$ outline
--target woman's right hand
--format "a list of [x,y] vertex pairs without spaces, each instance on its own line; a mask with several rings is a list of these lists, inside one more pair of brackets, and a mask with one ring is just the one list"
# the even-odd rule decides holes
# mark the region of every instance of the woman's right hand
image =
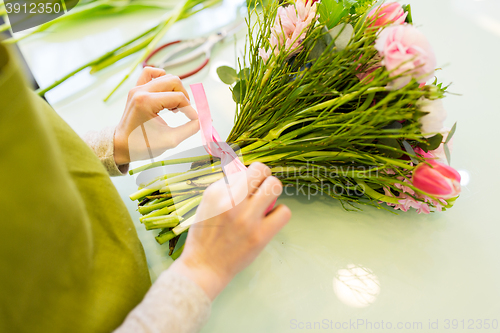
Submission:
[[[205,192],[201,203],[197,211],[197,223],[191,226],[182,255],[169,268],[187,277],[199,285],[213,301],[235,275],[250,264],[279,230],[290,220],[291,213],[288,207],[281,204],[265,216],[266,210],[282,192],[282,186],[279,180],[271,175],[270,169],[262,163],[253,163],[248,169],[245,176],[230,177],[231,194],[243,194],[241,202],[237,202],[235,207],[227,209],[229,203],[233,203],[232,198],[228,195],[227,180],[222,179],[210,186]],[[204,219],[204,215],[210,218]]]

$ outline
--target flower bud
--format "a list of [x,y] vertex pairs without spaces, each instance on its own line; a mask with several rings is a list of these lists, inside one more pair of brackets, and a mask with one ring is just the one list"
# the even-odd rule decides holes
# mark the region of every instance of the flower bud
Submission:
[[403,24],[405,21],[408,13],[405,12],[400,4],[396,2],[391,2],[376,7],[370,11],[368,15],[368,19],[374,21],[369,25],[376,27],[383,26],[391,23],[398,24]]
[[417,166],[413,172],[412,181],[413,185],[418,189],[430,195],[443,199],[449,199],[458,196],[461,190],[460,182],[461,178],[459,173],[451,167],[433,160],[428,160],[427,163],[422,163]]

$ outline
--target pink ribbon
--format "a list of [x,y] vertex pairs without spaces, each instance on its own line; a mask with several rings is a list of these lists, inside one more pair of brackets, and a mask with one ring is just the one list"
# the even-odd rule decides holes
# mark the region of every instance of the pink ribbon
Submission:
[[245,165],[240,160],[232,148],[225,142],[220,140],[220,137],[212,124],[211,114],[206,96],[202,83],[198,83],[190,86],[194,97],[197,108],[201,130],[202,142],[208,154],[214,156],[221,158],[221,165],[223,172],[227,175],[233,174],[247,169]]
[[[212,125],[211,113],[206,95],[202,83],[190,85],[193,94],[197,109],[199,118],[202,142],[208,154],[214,156],[221,158],[221,167],[224,174],[229,175],[248,169],[240,160],[234,151],[226,142],[221,140],[216,130]],[[266,214],[274,208],[275,200],[266,210]]]

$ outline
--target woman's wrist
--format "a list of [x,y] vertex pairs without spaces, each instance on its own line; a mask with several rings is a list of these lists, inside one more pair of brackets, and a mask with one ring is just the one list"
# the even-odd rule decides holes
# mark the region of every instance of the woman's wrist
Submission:
[[128,149],[128,143],[127,138],[124,138],[124,137],[120,132],[118,128],[115,129],[114,138],[114,158],[115,162],[118,166],[127,164],[131,162],[130,159],[130,155]]
[[218,273],[203,263],[195,260],[184,258],[182,256],[170,266],[169,270],[173,270],[177,273],[182,275],[194,282],[206,293],[209,298],[213,301],[217,296],[227,285],[231,279],[231,278]]

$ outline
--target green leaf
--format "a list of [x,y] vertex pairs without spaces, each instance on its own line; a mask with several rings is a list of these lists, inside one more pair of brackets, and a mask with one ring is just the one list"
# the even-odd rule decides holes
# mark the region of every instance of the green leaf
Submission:
[[[324,38],[318,38],[315,43],[307,58],[307,59],[311,61],[316,59],[320,57],[323,53],[327,47],[328,45]],[[328,34],[325,36],[329,36]]]
[[244,68],[238,72],[237,77],[241,80],[243,80],[248,81],[248,80],[250,77],[250,69],[248,68]]
[[247,85],[246,81],[242,80],[239,80],[233,88],[232,95],[233,99],[235,102],[240,104],[244,99],[246,90],[246,85]]
[[341,51],[345,49],[349,43],[352,37],[354,30],[354,29],[351,24],[340,24],[335,27],[329,31],[329,35],[333,38],[335,39],[335,45],[337,49],[337,51]]
[[402,125],[401,123],[397,121],[393,121],[392,123],[384,127],[384,129],[396,129],[398,130],[402,129]]
[[403,10],[409,14],[407,16],[405,22],[411,24],[413,23],[411,11],[411,5],[409,4],[402,6]]
[[414,151],[413,147],[405,140],[403,141],[403,145],[405,149],[410,156],[411,159],[414,164],[418,164],[419,161],[416,158],[416,154]]
[[398,158],[402,156],[404,154],[400,151],[401,147],[398,141],[398,140],[391,138],[380,138],[382,139],[378,139],[378,143],[381,145],[387,146],[389,148],[378,147],[379,151],[386,156],[392,158]]
[[[381,138],[377,140],[380,145],[382,145],[389,147],[386,149],[382,147],[378,147],[379,151],[386,156],[392,158],[400,158],[403,154],[401,146],[398,140],[393,138]],[[382,128],[384,129],[397,130],[402,129],[402,124],[397,121],[393,121],[392,123]]]
[[438,148],[442,142],[443,141],[443,137],[441,134],[437,134],[433,136],[429,138],[428,138],[426,142],[421,144],[422,145],[418,145],[427,152],[431,150],[434,150]]
[[298,87],[289,95],[289,99],[296,99],[298,95],[302,94],[306,89],[310,88],[310,86],[308,85],[304,85],[299,87]]
[[238,78],[237,74],[235,69],[228,66],[222,66],[217,68],[217,73],[221,81],[226,84],[230,85],[234,83]]
[[448,146],[445,142],[444,147],[444,149],[447,160],[449,165],[451,165],[451,154]]
[[457,123],[455,123],[449,133],[446,139],[445,144],[449,143],[453,136],[456,130]]
[[[350,5],[349,8],[345,8],[343,0],[338,1],[336,0],[324,0],[319,3],[318,13],[320,14],[319,22],[326,25],[329,30],[338,24],[344,16],[345,17],[349,13]],[[349,1],[346,1],[347,6],[349,3]]]
[[455,202],[458,198],[459,196],[455,197],[454,197],[446,200],[447,204],[445,207],[448,208],[452,208]]

